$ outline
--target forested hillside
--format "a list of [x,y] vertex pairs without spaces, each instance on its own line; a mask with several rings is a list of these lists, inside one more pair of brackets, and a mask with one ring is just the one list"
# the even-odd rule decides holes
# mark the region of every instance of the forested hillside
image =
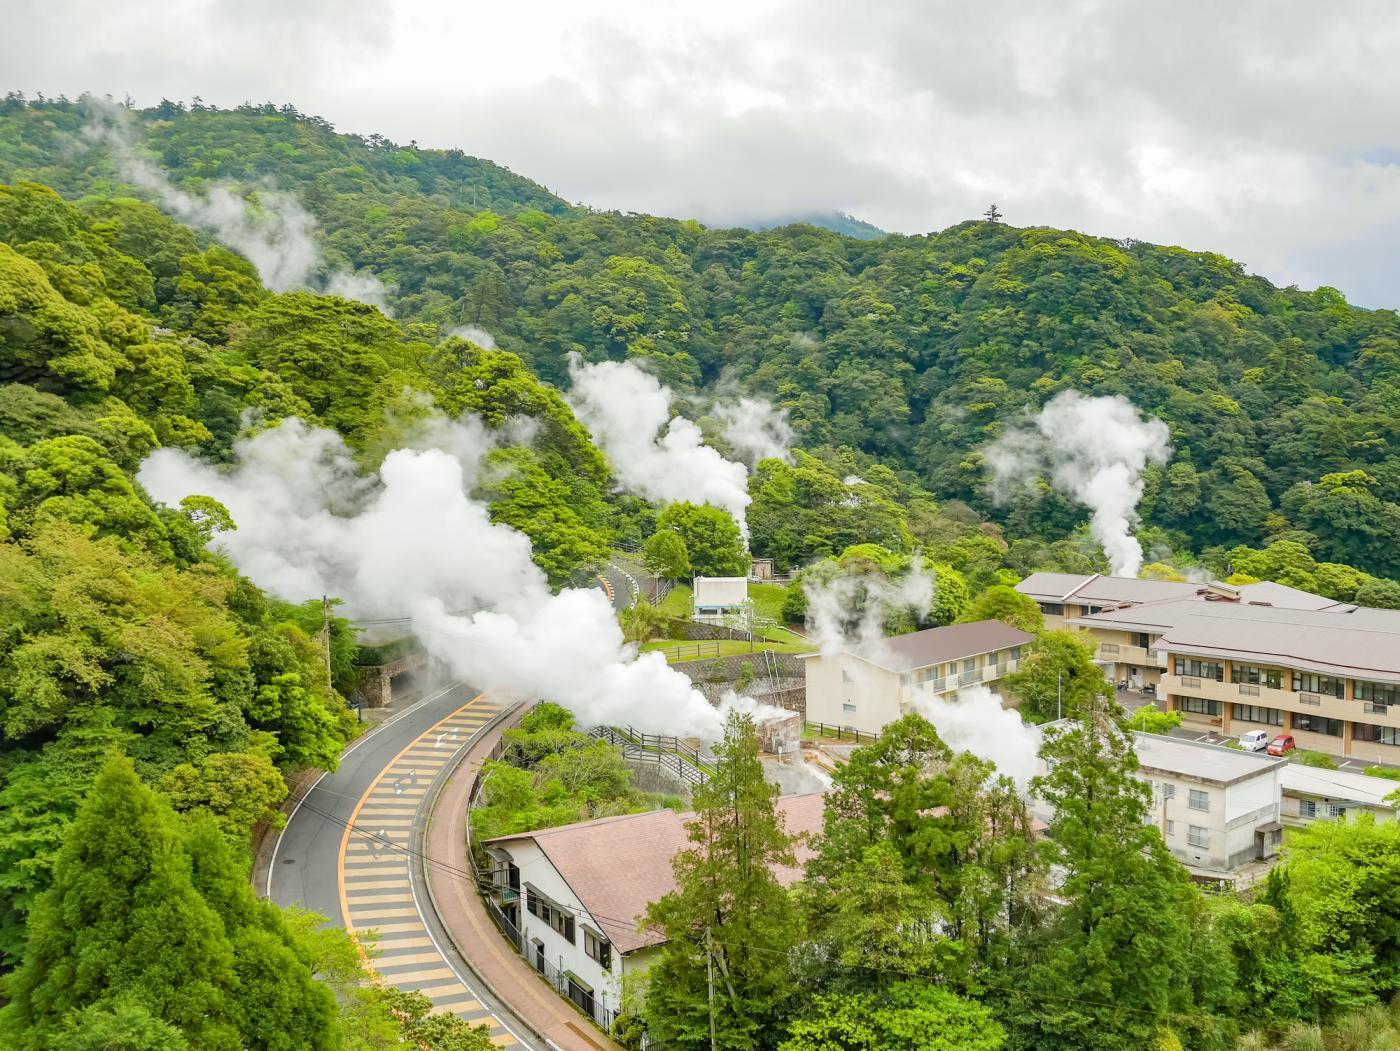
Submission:
[[[1176,453],[1168,466],[1151,468],[1143,508],[1149,542],[1180,563],[1215,547],[1212,563],[1224,565],[1226,548],[1281,537],[1302,542],[1314,558],[1393,578],[1400,574],[1400,328],[1394,312],[1354,309],[1334,290],[1279,289],[1219,255],[974,220],[928,236],[858,240],[802,225],[767,231],[711,230],[690,221],[572,209],[528,180],[461,154],[336,134],[325,121],[270,106],[224,111],[166,103],[138,115],[139,147],[189,190],[222,180],[294,191],[320,222],[328,265],[369,269],[388,285],[398,317],[434,327],[479,326],[551,382],[566,383],[566,356],[646,359],[665,381],[685,392],[729,383],[770,398],[789,412],[801,445],[824,455],[879,461],[940,499],[964,501],[1015,536],[1058,540],[1082,522],[1085,513],[1054,493],[997,507],[988,496],[978,448],[1020,413],[1070,386],[1089,394],[1122,394],[1170,424]],[[38,178],[72,197],[111,195],[121,182],[105,148],[83,138],[86,115],[76,102],[26,103],[12,96],[0,118],[0,181]],[[811,549],[779,554],[795,560],[834,552]],[[211,318],[188,305],[190,325]],[[165,250],[167,272],[183,248]]]

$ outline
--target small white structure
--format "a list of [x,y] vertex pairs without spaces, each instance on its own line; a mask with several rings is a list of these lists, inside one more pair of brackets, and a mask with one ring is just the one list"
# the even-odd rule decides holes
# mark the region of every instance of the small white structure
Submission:
[[1282,841],[1280,771],[1285,764],[1262,755],[1164,735],[1135,733],[1135,746],[1140,765],[1138,776],[1153,786],[1153,814],[1171,852],[1196,876],[1229,879],[1252,862],[1274,858]]
[[995,691],[997,680],[1018,668],[1023,648],[1034,636],[996,620],[983,621],[933,628],[879,640],[875,643],[836,652],[801,655],[805,671],[807,720],[877,734],[887,723],[897,720],[919,699],[949,699],[968,686],[983,685]]
[[[623,976],[644,971],[654,960],[663,939],[658,931],[637,929],[649,905],[675,888],[672,861],[676,854],[690,847],[684,824],[694,816],[663,810],[605,818],[489,840],[485,849],[495,862],[493,900],[514,931],[513,940],[526,959],[584,1012],[606,1028],[620,1007]],[[804,835],[821,831],[824,794],[810,793],[779,798],[776,806],[788,833]],[[795,849],[797,866],[779,868],[775,873],[785,887],[799,879],[802,865],[813,853],[801,840]]]
[[1361,813],[1371,813],[1379,821],[1396,819],[1396,805],[1387,801],[1387,797],[1400,790],[1400,782],[1344,770],[1331,770],[1306,766],[1296,762],[1288,762],[1280,773],[1283,799],[1282,820],[1289,825],[1303,826],[1320,819],[1351,818]]
[[698,622],[719,625],[723,625],[743,615],[748,607],[748,579],[744,577],[697,577],[693,579],[692,619]]

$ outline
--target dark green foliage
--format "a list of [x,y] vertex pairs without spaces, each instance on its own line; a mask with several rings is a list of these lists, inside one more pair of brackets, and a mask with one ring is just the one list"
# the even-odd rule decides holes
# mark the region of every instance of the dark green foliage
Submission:
[[793,865],[792,843],[775,811],[777,788],[764,782],[756,732],[747,716],[730,715],[713,778],[695,790],[695,818],[686,825],[692,847],[674,858],[677,889],[649,908],[645,922],[664,933],[666,941],[659,960],[650,969],[644,1014],[653,1040],[663,1047],[701,1051],[710,1046],[711,1005],[707,993],[707,966],[713,970],[716,991],[714,1001],[715,1046],[730,1051],[776,1048],[780,1037],[778,1022],[793,992],[787,957],[799,937],[796,911],[773,871],[773,865]]

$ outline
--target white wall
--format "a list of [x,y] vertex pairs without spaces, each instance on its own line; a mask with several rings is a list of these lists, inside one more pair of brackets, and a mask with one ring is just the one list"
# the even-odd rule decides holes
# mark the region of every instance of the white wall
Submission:
[[[806,716],[808,721],[855,728],[864,732],[877,733],[887,724],[900,716],[898,675],[846,653],[815,655],[804,659],[806,686]],[[855,706],[855,711],[845,710],[847,704]]]
[[[576,896],[532,839],[492,847],[509,855],[520,870],[521,891],[520,908],[521,929],[529,952],[533,953],[532,942],[537,939],[543,942],[546,960],[554,967],[572,972],[593,988],[595,1000],[614,1012],[620,1007],[622,958],[614,946],[612,970],[605,973],[600,965],[585,953],[582,927],[587,926],[606,936],[609,929],[593,921]],[[575,914],[575,942],[571,945],[539,917],[532,915],[526,907],[527,885],[533,886],[544,895]]]

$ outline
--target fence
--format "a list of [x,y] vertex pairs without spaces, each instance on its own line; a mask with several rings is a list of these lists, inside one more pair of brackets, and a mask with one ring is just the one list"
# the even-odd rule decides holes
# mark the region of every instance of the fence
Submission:
[[489,893],[484,898],[488,913],[506,938],[516,950],[560,996],[568,1000],[605,1032],[609,1032],[618,1015],[598,1002],[591,991],[577,982],[569,972],[561,971],[545,959],[541,950],[531,951],[532,946],[526,943],[524,935]]
[[676,737],[641,733],[629,727],[598,726],[590,730],[590,734],[620,748],[625,759],[655,763],[694,785],[700,785],[707,781],[714,770],[713,759]]
[[[496,884],[493,875],[482,871],[477,860],[470,826],[472,809],[477,805],[484,779],[478,769],[469,792],[466,818],[468,846],[467,853],[473,881],[490,917],[518,954],[522,956],[558,994],[568,1000],[604,1032],[609,1032],[618,1014],[599,1004],[591,991],[574,982],[571,975],[553,966],[539,953],[531,953],[520,930],[500,906],[491,887]],[[501,760],[506,752],[506,743],[503,737],[494,744],[485,761]]]
[[668,661],[692,660],[708,657],[717,657],[721,655],[721,640],[701,640],[669,647],[660,650]]
[[813,735],[827,739],[852,740],[855,744],[872,743],[878,740],[879,734],[862,731],[856,728],[848,726],[839,726],[811,721],[804,723],[805,730]]

